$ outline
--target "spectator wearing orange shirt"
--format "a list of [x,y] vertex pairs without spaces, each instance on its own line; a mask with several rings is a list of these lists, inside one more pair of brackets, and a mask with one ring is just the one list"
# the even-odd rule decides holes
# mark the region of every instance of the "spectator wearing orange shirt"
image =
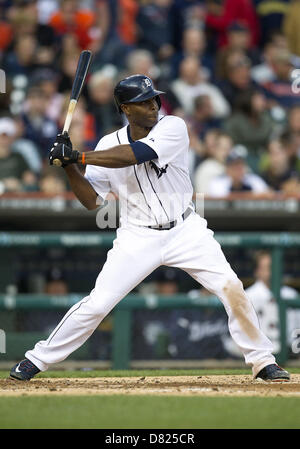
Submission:
[[57,36],[62,37],[67,33],[72,34],[76,37],[78,44],[81,49],[90,49],[94,51],[104,42],[108,27],[109,17],[107,5],[103,0],[98,0],[93,11],[89,9],[81,9],[78,0],[61,0],[60,5],[60,9],[53,14],[50,19],[49,24],[56,32]]
[[139,10],[139,6],[137,0],[119,0],[118,5],[118,26],[117,24],[118,33],[123,42],[128,45],[135,45],[137,36],[136,19]]

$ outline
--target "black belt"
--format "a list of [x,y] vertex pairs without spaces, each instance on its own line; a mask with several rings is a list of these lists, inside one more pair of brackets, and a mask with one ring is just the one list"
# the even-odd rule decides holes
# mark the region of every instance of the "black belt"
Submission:
[[[177,220],[174,220],[174,221],[167,223],[163,225],[147,226],[147,228],[158,230],[168,230],[176,226],[177,224]],[[192,207],[188,207],[185,212],[181,215],[182,219],[184,220],[194,211],[190,208]]]

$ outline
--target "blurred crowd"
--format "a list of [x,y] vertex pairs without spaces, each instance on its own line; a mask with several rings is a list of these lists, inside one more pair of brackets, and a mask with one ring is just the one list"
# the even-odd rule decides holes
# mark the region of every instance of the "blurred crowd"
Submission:
[[225,197],[235,192],[244,192],[248,195],[269,197],[275,194],[300,195],[300,0],[280,0],[273,2],[260,0],[0,0],[0,47],[1,75],[6,77],[5,87],[1,82],[0,107],[0,195],[7,192],[43,192],[47,194],[59,194],[68,190],[63,170],[48,166],[48,153],[57,135],[62,129],[79,55],[84,48],[93,51],[93,60],[88,78],[75,112],[70,131],[73,147],[81,151],[92,151],[101,137],[125,125],[125,118],[119,115],[114,103],[113,88],[120,79],[137,72],[150,76],[158,89],[167,93],[162,97],[161,113],[178,115],[186,121],[190,137],[190,172],[195,191],[214,197]]

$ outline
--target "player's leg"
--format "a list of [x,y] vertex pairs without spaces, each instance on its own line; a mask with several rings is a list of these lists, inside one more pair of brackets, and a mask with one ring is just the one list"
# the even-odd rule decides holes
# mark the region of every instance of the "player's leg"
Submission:
[[271,342],[262,332],[259,326],[259,322],[253,306],[245,293],[241,282],[228,263],[218,242],[214,239],[212,231],[203,227],[202,219],[195,214],[190,217],[181,225],[174,229],[173,236],[170,235],[168,247],[164,259],[164,264],[180,268],[188,273],[209,291],[219,297],[223,304],[228,315],[228,322],[230,334],[243,353],[246,363],[251,365],[254,377],[265,366],[276,363],[272,353],[273,347]]
[[149,232],[146,238],[143,232],[123,228],[119,230],[117,238],[114,242],[113,247],[108,253],[106,261],[98,277],[94,288],[89,295],[73,306],[66,314],[47,340],[38,342],[32,350],[26,352],[25,356],[41,370],[46,370],[49,365],[63,360],[71,353],[81,346],[90,336],[104,318],[117,304],[123,298],[148,275],[161,264],[160,245],[155,231]]

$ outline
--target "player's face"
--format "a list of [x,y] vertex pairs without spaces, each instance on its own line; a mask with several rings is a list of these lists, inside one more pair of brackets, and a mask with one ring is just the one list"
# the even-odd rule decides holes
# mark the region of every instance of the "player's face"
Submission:
[[134,125],[147,128],[151,128],[157,123],[158,119],[158,112],[159,108],[156,99],[152,98],[141,102],[131,103],[124,105],[124,110],[130,123]]

